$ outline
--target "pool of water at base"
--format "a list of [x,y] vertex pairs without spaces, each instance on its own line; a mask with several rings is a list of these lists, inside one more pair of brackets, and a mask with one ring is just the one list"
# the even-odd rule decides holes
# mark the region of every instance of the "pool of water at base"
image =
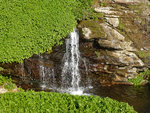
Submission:
[[[150,85],[142,86],[136,86],[138,87],[123,85],[108,86],[104,86],[96,84],[97,85],[93,85],[93,88],[89,89],[90,90],[85,90],[84,93],[88,95],[90,94],[92,95],[96,95],[102,97],[109,97],[113,99],[117,100],[121,102],[126,102],[130,105],[134,107],[135,110],[139,113],[150,113]],[[43,90],[48,92],[52,90],[47,88],[43,89],[37,84],[33,83],[23,83],[21,82],[17,85],[20,86],[24,89],[32,89],[37,91],[41,91]],[[58,92],[57,90],[56,92]]]

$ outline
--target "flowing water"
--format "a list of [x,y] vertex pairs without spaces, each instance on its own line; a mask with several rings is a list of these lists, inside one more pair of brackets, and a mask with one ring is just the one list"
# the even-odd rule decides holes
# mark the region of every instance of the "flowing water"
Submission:
[[[56,76],[54,72],[55,70],[44,66],[42,65],[39,66],[40,70],[40,75],[42,83],[41,84],[42,89],[44,89],[48,88],[54,91],[56,91],[64,93],[69,93],[75,95],[83,95],[83,91],[87,89],[90,85],[90,81],[88,77],[88,68],[86,64],[86,60],[84,59],[80,56],[79,45],[79,34],[77,29],[74,29],[74,31],[70,33],[70,34],[66,40],[66,51],[63,58],[62,59],[62,70],[61,75]],[[82,63],[85,69],[85,75],[83,79],[81,76],[79,66],[81,62]],[[58,86],[58,82],[56,82],[56,78],[59,76],[61,76],[58,78],[62,78],[60,80],[60,86]],[[40,60],[42,59],[44,60],[43,56],[40,56]],[[87,82],[84,81],[85,77],[87,80]]]
[[[62,92],[66,92],[76,95],[76,94],[79,95],[83,94],[83,91],[85,87],[83,85],[82,87],[81,78],[79,67],[79,61],[82,61],[82,59],[80,55],[79,48],[79,34],[77,29],[74,29],[74,31],[70,33],[69,37],[70,38],[66,39],[66,53],[64,54],[63,63],[62,73],[61,75],[62,79],[61,84],[61,88]],[[87,73],[87,68],[85,60],[83,60],[84,66],[85,66],[85,70]]]

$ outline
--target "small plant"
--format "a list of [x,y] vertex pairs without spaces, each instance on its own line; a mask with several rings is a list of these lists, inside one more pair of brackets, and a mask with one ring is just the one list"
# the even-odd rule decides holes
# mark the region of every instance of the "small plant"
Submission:
[[102,7],[106,7],[107,5],[108,4],[102,1],[100,3],[101,8]]
[[122,22],[120,18],[119,19],[119,24],[118,28],[123,32],[125,31],[125,24],[123,23]]

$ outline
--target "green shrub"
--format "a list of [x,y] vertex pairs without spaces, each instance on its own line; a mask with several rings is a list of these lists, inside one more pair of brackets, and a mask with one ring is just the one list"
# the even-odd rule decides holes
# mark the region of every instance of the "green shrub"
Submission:
[[92,0],[0,0],[0,55],[0,62],[8,63],[9,62],[22,62],[23,59],[31,57],[34,54],[38,54],[43,53],[46,51],[51,50],[54,45],[58,45],[62,44],[61,39],[65,37],[76,27],[77,21],[77,20],[81,20],[83,18],[87,18],[91,14],[92,10],[90,7],[91,3],[92,5]]
[[0,86],[4,85],[4,88],[10,91],[11,90],[15,88],[16,88],[16,86],[13,82],[12,84],[12,79],[7,77],[5,77],[1,75],[0,76]]
[[3,71],[5,69],[1,67],[0,66],[0,71]]
[[129,106],[127,103],[119,102],[115,100],[108,98],[104,98],[104,99],[97,96],[88,96],[90,97],[84,96],[75,96],[67,94],[62,94],[50,92],[51,93],[45,92],[37,92],[29,91],[27,92],[11,93],[7,93],[0,95],[0,113],[136,113],[136,111],[134,111],[133,107]]
[[141,85],[141,84],[144,79],[148,82],[148,80],[150,76],[150,69],[149,69],[145,71],[140,73],[139,74],[137,77],[127,80],[132,83],[133,83],[133,85],[137,86]]
[[0,85],[3,85],[4,84],[12,81],[11,78],[5,77],[1,75],[0,76]]
[[4,84],[4,88],[10,91],[11,90],[16,88],[16,85],[11,82],[8,82],[5,86]]
[[141,84],[143,80],[143,76],[142,75],[138,75],[137,77],[127,80],[132,83],[133,83],[133,85],[137,86],[141,85]]

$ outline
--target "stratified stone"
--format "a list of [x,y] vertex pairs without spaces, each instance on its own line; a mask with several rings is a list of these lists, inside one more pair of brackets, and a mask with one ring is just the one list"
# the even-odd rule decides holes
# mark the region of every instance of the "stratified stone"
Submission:
[[99,24],[103,27],[105,34],[106,32],[107,39],[110,40],[117,40],[124,41],[125,37],[117,31],[109,26],[108,25],[107,23],[101,23],[103,24]]
[[114,2],[119,3],[126,3],[124,4],[133,3],[139,3],[141,1],[137,0],[113,0]]
[[99,13],[112,14],[116,14],[117,12],[116,11],[112,11],[113,8],[111,7],[98,7],[94,9],[96,10],[95,11]]
[[130,42],[115,40],[99,40],[98,42],[100,46],[106,48],[110,48],[120,50],[134,51],[135,51],[137,50],[132,47],[131,46],[132,42],[130,40]]
[[138,58],[136,54],[132,52],[124,51],[116,51],[112,52],[108,52],[108,55],[113,58],[116,59],[117,59],[116,65],[118,61],[118,63],[121,63],[128,66],[135,67],[140,67],[144,66],[144,64],[142,60]]
[[114,27],[118,27],[119,23],[119,19],[117,18],[106,18],[107,22],[109,23]]

